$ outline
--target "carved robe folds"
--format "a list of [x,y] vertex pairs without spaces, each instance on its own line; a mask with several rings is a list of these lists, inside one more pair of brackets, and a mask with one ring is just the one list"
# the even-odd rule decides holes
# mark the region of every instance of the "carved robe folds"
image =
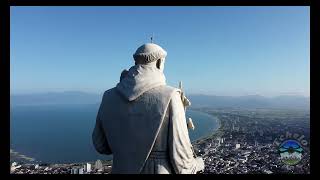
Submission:
[[113,160],[112,173],[128,173],[132,174],[141,173],[154,174],[179,173],[195,173],[204,168],[203,161],[201,158],[194,158],[188,133],[185,116],[184,107],[181,100],[181,90],[166,85],[164,75],[156,68],[145,65],[136,65],[131,68],[126,76],[115,88],[110,89],[105,92],[98,113],[95,126],[92,137],[94,146],[98,152],[105,154],[113,154]]

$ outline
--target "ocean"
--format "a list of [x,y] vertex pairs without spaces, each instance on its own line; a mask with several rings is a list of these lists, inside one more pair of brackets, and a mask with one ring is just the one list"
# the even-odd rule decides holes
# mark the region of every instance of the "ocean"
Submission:
[[[70,163],[94,161],[98,159],[105,160],[113,158],[110,156],[102,155],[96,152],[92,144],[91,138],[91,134],[95,124],[95,118],[100,104],[96,104],[94,105],[68,105],[24,106],[11,106],[10,113],[10,148],[19,153],[35,159],[37,162],[48,163]],[[218,128],[219,124],[216,118],[205,113],[189,110],[187,110],[187,117],[191,117],[195,126],[195,130],[189,130],[189,134],[191,141],[195,140],[208,135]]]

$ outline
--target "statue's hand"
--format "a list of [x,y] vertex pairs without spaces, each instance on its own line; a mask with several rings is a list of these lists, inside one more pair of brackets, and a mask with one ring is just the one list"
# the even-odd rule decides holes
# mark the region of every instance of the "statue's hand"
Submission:
[[184,106],[185,107],[192,105],[191,104],[190,100],[183,94],[185,93],[182,93],[181,100],[182,98],[182,102]]
[[191,118],[188,118],[187,127],[190,129],[194,130],[195,128]]
[[202,158],[203,157],[198,157],[196,158],[197,166],[197,172],[199,172],[199,173],[203,171],[204,171],[205,166],[204,168],[204,162]]

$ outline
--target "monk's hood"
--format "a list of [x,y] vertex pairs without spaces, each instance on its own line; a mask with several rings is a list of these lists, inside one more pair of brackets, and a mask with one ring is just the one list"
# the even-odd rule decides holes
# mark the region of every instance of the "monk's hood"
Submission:
[[166,80],[164,74],[158,68],[147,65],[135,65],[130,68],[128,74],[118,83],[116,87],[119,92],[129,101],[133,101],[145,92],[149,90],[158,86],[164,85],[166,84]]

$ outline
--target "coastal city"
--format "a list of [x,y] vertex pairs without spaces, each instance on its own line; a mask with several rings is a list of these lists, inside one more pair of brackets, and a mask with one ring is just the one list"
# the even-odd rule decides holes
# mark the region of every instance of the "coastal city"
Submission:
[[[309,112],[305,111],[292,110],[248,109],[221,109],[199,108],[194,110],[205,112],[219,119],[220,128],[207,137],[192,142],[195,151],[197,155],[203,157],[205,164],[204,174],[300,174],[310,174],[310,146],[309,142],[310,138],[310,119]],[[90,162],[66,164],[56,164],[34,163],[27,157],[23,157],[30,162],[18,162],[12,161],[10,172],[13,174],[110,174],[112,167],[112,160]],[[280,155],[279,150],[280,145],[287,139],[295,139],[301,146],[303,150],[301,160],[296,165],[289,165],[283,162]]]
[[16,162],[11,163],[11,167],[10,170],[11,174],[110,174],[111,170],[112,161],[104,161],[98,160],[94,162],[82,163],[60,164],[50,164],[42,163],[44,164],[30,163],[24,163],[20,164]]
[[[283,110],[269,110],[263,109],[257,110],[221,109],[217,110],[209,109],[197,109],[210,114],[218,118],[220,122],[220,128],[211,136],[197,141],[193,143],[197,154],[205,159],[205,168],[204,173],[212,174],[274,174],[272,173],[281,174],[310,174],[310,151],[309,140],[310,118],[307,112]],[[304,151],[301,161],[295,165],[287,165],[281,161],[281,157],[278,151],[281,143],[287,139],[296,139],[302,146]]]
[[[156,6],[143,6],[141,2],[133,6],[105,6],[74,4],[59,6],[32,0],[29,6],[26,1],[6,0],[6,33],[9,38],[5,39],[9,52],[2,61],[7,80],[4,84],[7,98],[1,100],[6,104],[3,131],[6,146],[10,148],[10,158],[1,159],[9,176],[42,176],[46,174],[63,174],[67,176],[89,174],[165,174],[199,174],[203,176],[232,175],[257,177],[261,174],[269,176],[286,176],[311,175],[311,168],[316,171],[315,164],[309,160],[316,160],[317,150],[313,150],[317,140],[313,140],[316,126],[312,124],[313,131],[311,136],[311,56],[311,41],[316,42],[310,33],[317,21],[312,17],[316,0],[306,0],[299,3],[292,0],[282,4],[265,0],[261,6],[255,3],[250,5],[249,1],[218,1],[216,6],[194,5],[187,0],[185,5],[163,6],[163,1],[152,1]],[[9,149],[3,148],[8,153]]]

